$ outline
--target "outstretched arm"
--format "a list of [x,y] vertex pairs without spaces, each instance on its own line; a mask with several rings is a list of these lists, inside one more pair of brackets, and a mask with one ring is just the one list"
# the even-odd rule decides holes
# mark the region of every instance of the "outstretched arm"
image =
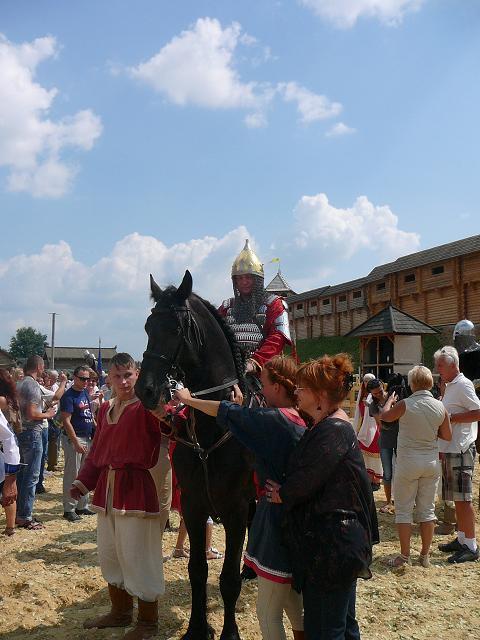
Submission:
[[[219,411],[220,401],[210,400],[204,400],[193,397],[188,389],[178,389],[175,393],[175,399],[179,402],[198,410],[212,417],[216,417]],[[238,404],[242,404],[243,396],[238,386],[234,384],[234,390],[232,393],[232,401]]]

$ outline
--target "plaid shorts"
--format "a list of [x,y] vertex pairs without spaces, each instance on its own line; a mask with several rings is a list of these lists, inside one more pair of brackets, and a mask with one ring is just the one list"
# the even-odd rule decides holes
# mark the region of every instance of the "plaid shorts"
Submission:
[[448,501],[457,501],[472,502],[472,482],[476,452],[475,442],[463,453],[445,453],[442,462],[442,499]]

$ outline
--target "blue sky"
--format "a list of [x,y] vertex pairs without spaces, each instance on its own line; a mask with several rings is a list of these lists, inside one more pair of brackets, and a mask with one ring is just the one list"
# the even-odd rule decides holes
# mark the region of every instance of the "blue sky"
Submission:
[[17,327],[28,323],[49,333],[49,312],[58,311],[56,344],[94,344],[100,334],[104,343],[140,354],[144,346],[143,324],[148,308],[148,273],[152,271],[161,285],[178,281],[186,267],[192,270],[197,291],[217,304],[230,293],[229,267],[247,235],[252,238],[270,279],[276,271],[270,260],[280,256],[283,273],[297,291],[363,276],[374,266],[404,254],[478,233],[480,6],[477,0],[242,0],[162,2],[155,0],[68,3],[60,1],[3,0],[0,7],[0,204],[2,224],[0,266],[1,325],[0,344],[5,346]]

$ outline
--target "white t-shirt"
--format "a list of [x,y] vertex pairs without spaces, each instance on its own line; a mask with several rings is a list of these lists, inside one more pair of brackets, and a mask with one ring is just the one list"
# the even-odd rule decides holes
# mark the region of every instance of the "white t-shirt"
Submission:
[[[474,410],[480,409],[480,400],[476,395],[473,383],[460,372],[456,378],[446,385],[444,396],[442,401],[448,413],[453,415],[457,413],[463,413]],[[449,442],[440,438],[438,439],[439,451],[445,453],[456,453],[465,452],[468,448],[477,438],[477,421],[465,423],[452,423],[452,440]]]
[[13,465],[18,465],[20,461],[20,455],[18,446],[15,437],[8,424],[2,411],[0,409],[0,442],[4,451],[0,450],[0,483],[5,479],[5,463]]

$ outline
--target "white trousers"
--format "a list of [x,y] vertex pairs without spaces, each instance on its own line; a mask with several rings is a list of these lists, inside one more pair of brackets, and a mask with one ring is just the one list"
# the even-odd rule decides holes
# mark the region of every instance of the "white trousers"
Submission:
[[286,635],[283,623],[283,612],[285,611],[289,619],[293,630],[303,630],[303,603],[302,596],[292,589],[290,584],[277,583],[258,576],[258,588],[256,609],[263,640],[286,640]]
[[155,602],[165,592],[163,569],[162,538],[169,512],[171,497],[171,472],[167,449],[161,448],[158,466],[160,485],[160,505],[161,513],[159,517],[140,517],[116,514],[112,510],[112,491],[109,490],[106,513],[97,513],[97,539],[99,563],[104,578],[108,583],[125,590],[131,595],[147,602]]

